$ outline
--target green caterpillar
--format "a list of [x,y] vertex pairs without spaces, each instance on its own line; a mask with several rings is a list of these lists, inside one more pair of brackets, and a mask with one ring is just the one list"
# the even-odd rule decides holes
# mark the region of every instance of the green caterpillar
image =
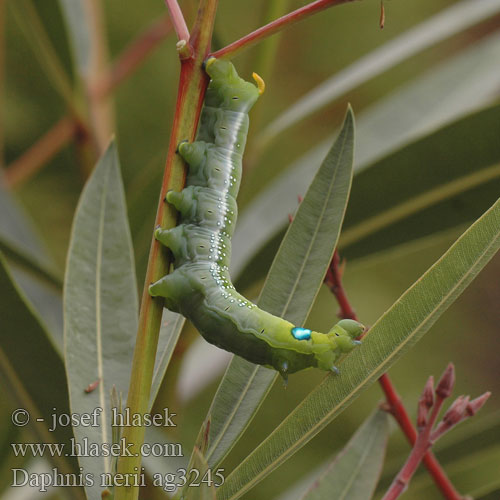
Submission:
[[254,363],[274,367],[285,379],[288,374],[309,367],[336,371],[335,362],[341,354],[349,352],[360,342],[355,339],[365,330],[361,324],[352,320],[341,320],[326,334],[295,326],[289,322],[264,311],[235,291],[228,270],[231,253],[231,240],[237,216],[236,198],[241,178],[242,162],[249,122],[248,112],[264,89],[264,81],[254,73],[258,87],[240,78],[231,62],[210,58],[206,63],[205,68],[211,79],[207,90],[196,142],[181,142],[177,151],[189,166],[185,189],[179,192],[170,191],[165,199],[181,213],[180,225],[167,231],[159,227],[155,232],[155,238],[173,252],[175,270],[150,286],[150,295],[164,297],[166,307],[189,318],[207,341],[221,348],[234,353]]

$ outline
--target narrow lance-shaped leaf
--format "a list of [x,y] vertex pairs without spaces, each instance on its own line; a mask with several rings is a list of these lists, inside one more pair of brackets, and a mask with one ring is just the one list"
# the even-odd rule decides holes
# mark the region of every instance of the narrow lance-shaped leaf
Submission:
[[[112,442],[111,432],[110,395],[113,384],[125,399],[129,381],[134,339],[137,329],[138,301],[132,247],[116,145],[112,142],[99,162],[84,189],[77,209],[73,225],[64,290],[65,340],[66,368],[69,382],[71,411],[80,414],[97,412],[98,426],[94,427],[75,426],[75,435],[78,442],[85,440],[98,445]],[[102,455],[97,457],[80,457],[80,464],[86,473],[90,473],[99,479],[101,473],[110,473],[110,460]],[[88,498],[92,500],[100,498],[100,480],[87,489]]]
[[[52,433],[47,430],[52,427],[53,415],[69,414],[69,404],[63,360],[27,299],[15,282],[8,268],[3,255],[0,251],[0,288],[3,294],[0,303],[1,330],[0,339],[0,373],[3,388],[10,388],[20,408],[28,411],[32,426],[40,443],[62,443],[67,451],[70,447],[70,440],[73,436],[70,427],[57,426]],[[75,458],[55,455],[49,458],[61,473],[71,473],[77,470],[77,464]],[[36,418],[43,419],[40,424]]]
[[161,324],[153,377],[150,400],[150,409],[152,408],[165,375],[171,358],[176,345],[185,322],[185,318],[181,315],[168,310],[164,308]]
[[[345,221],[344,230],[340,240],[340,245],[348,256],[364,256],[371,252],[377,251],[462,224],[480,216],[497,198],[500,187],[500,144],[497,139],[500,133],[500,104],[467,116],[429,135],[380,160],[357,175]],[[409,235],[408,226],[413,228]]]
[[[470,222],[481,215],[497,197],[500,181],[500,142],[496,139],[500,133],[500,106],[497,105],[475,112],[418,139],[386,157],[355,173],[355,179],[339,245],[350,261],[435,232]],[[289,192],[299,192],[308,180],[310,167],[326,147],[322,145],[310,152],[293,165],[249,205],[240,220],[234,239],[234,251],[239,253],[238,267],[231,270],[237,274],[252,255],[283,229],[284,223],[277,210],[268,208],[278,206],[283,210],[290,210]],[[357,122],[356,151],[366,159],[366,150],[372,141],[362,137],[358,130],[369,130],[362,116]],[[368,117],[372,128],[382,128],[386,109],[381,108],[379,118]],[[420,131],[433,125],[426,120],[433,114],[428,113],[426,117],[422,116],[414,124]],[[417,170],[420,175],[411,182],[407,181]],[[248,235],[249,244],[243,245],[244,234]],[[255,230],[256,221],[266,220],[258,225],[259,231]],[[397,114],[389,114],[388,119],[397,118]],[[407,231],[411,223],[413,231]]]
[[362,170],[382,158],[444,126],[475,112],[497,101],[500,82],[500,67],[491,64],[491,60],[500,50],[500,33],[494,32],[460,51],[456,54],[440,62],[406,84],[397,88],[386,97],[377,101],[365,109],[357,121],[357,141],[355,154],[356,158],[355,170]]
[[467,286],[497,251],[500,247],[500,199],[481,218],[476,221],[424,275],[397,300],[394,304],[373,326],[360,347],[347,356],[338,376],[327,376],[261,445],[242,462],[226,479],[225,483],[218,491],[219,498],[224,500],[237,498],[260,481],[311,439],[386,371],[414,344],[426,333],[439,317]]
[[[279,250],[263,289],[258,304],[265,310],[299,325],[304,324],[320,287],[337,242],[349,194],[352,177],[354,134],[354,117],[349,107],[341,132],[324,161],[298,209]],[[205,423],[210,422],[208,448],[205,457],[212,468],[221,462],[250,422],[277,376],[275,371],[248,362],[235,356],[225,374],[214,399]]]
[[43,244],[36,233],[32,223],[20,205],[14,197],[3,185],[1,174],[0,175],[0,249],[15,262],[51,283],[60,286],[61,280],[57,275],[54,268],[54,264],[49,257]]
[[374,492],[382,470],[389,432],[389,422],[387,413],[378,410],[366,420],[331,464],[302,498],[302,500],[322,500],[326,498],[330,500],[370,500]]
[[41,316],[47,332],[57,343],[57,347],[62,353],[62,299],[60,291],[62,281],[54,270],[55,266],[36,232],[36,228],[15,198],[8,190],[3,187],[1,173],[0,176],[0,251],[3,251],[11,266],[10,270],[14,276],[14,280],[26,295],[29,302]]
[[[465,114],[476,110],[487,103],[495,101],[500,83],[500,66],[491,64],[491,60],[500,50],[500,37],[498,33],[494,33],[434,67],[418,78],[398,89],[357,115],[355,161],[355,175],[369,175],[367,171],[375,167],[389,155],[395,153],[410,142],[417,142],[427,136],[434,137],[429,133],[445,125],[452,127],[451,122],[458,119],[462,120]],[[231,270],[237,276],[251,257],[285,227],[285,222],[282,214],[293,210],[295,201],[288,196],[290,192],[303,192],[313,176],[311,168],[326,152],[332,139],[327,138],[294,162],[253,200],[242,213],[233,240],[233,250],[237,258],[232,261]],[[484,143],[483,128],[471,123],[470,128],[465,134],[467,141],[452,136],[456,133],[451,130],[447,147],[442,136],[436,140],[433,148],[427,147],[427,160],[421,165],[430,165],[433,170],[442,166],[433,159],[437,157],[433,151],[453,150],[457,145],[468,146],[477,143],[476,136]],[[378,202],[392,200],[391,196],[383,194],[383,190],[392,188],[393,182],[386,182],[382,175],[373,174],[378,182],[377,198],[371,202],[370,207],[377,207]],[[462,163],[469,166],[471,172],[478,170],[476,164],[480,157],[475,150],[471,157]],[[386,174],[392,179],[405,178],[399,173],[400,162],[393,165],[394,172]],[[351,198],[344,229],[349,225],[350,211],[358,208]],[[491,204],[492,200],[466,221],[473,221]],[[360,245],[367,255],[381,249]],[[487,150],[498,148],[497,141],[490,142]],[[491,123],[484,123],[484,131],[488,134],[491,129]],[[357,181],[353,183],[353,197],[358,191]],[[382,240],[387,246],[393,239],[385,236]],[[447,168],[447,173],[453,177],[455,169]],[[459,157],[463,159],[470,149],[460,153]],[[419,223],[419,230],[429,226]],[[364,193],[359,198],[364,200]]]
[[16,283],[26,295],[29,302],[40,317],[47,332],[50,336],[62,358],[63,356],[63,311],[62,290],[50,285],[45,281],[39,279],[31,273],[13,264],[10,268]]
[[[184,472],[188,469],[187,458],[184,454],[185,446],[175,438],[165,433],[163,429],[156,427],[147,427],[144,442],[148,450],[157,450],[153,453],[145,453],[142,461],[142,465],[145,469],[146,474],[151,478],[151,484],[158,489],[161,489],[168,494],[174,492],[177,488],[177,484],[182,484]],[[161,452],[158,451],[161,446]]]
[[[185,492],[184,500],[216,500],[216,491],[215,484],[220,484],[220,478],[214,477],[211,469],[201,451],[195,447],[194,454],[193,468],[189,470],[197,473],[189,472],[188,481],[184,490]],[[190,474],[195,474],[193,479]]]
[[325,81],[298,100],[264,129],[259,136],[260,142],[267,144],[278,134],[315,112],[328,105],[334,100],[367,81],[379,75],[416,54],[484,20],[500,11],[500,0],[464,0],[456,3],[376,49]]

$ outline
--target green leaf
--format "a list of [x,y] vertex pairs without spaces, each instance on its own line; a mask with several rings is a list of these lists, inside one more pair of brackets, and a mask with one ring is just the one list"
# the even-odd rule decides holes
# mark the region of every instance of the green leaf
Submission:
[[[166,434],[162,429],[155,427],[147,427],[145,434],[145,438],[144,442],[148,444],[151,450],[157,450],[154,454],[147,453],[143,458],[143,464],[149,476],[154,479],[154,475],[161,475],[165,483],[164,474],[174,474],[177,480],[169,482],[177,482],[182,471],[178,469],[187,469],[187,457],[182,453],[186,446],[175,438]],[[163,446],[163,453],[158,453],[159,444]]]
[[429,70],[364,110],[358,120],[357,130],[356,165],[355,170],[360,170],[406,145],[437,130],[443,126],[494,103],[498,96],[498,88],[500,84],[500,68],[491,64],[491,60],[500,50],[500,35],[496,32],[472,44]]
[[40,317],[47,332],[51,336],[56,348],[63,358],[63,315],[62,290],[50,285],[44,280],[42,280],[22,268],[12,265],[11,271],[16,283],[22,289],[30,303]]
[[[491,64],[491,58],[500,51],[500,35],[493,34],[427,72],[421,77],[397,90],[358,115],[356,128],[355,177],[362,168],[371,168],[377,165],[376,160],[422,137],[469,112],[475,110],[496,97],[500,81],[500,67]],[[292,164],[250,203],[240,216],[233,240],[233,254],[237,257],[232,261],[231,271],[237,276],[259,250],[258,259],[262,263],[260,250],[283,229],[286,223],[286,214],[295,211],[296,201],[292,195],[304,192],[313,175],[312,165],[318,165],[330,146],[332,138],[327,138]],[[470,129],[470,138],[481,133],[476,129]],[[485,210],[486,206],[470,218],[468,223]],[[351,200],[347,217],[355,206]],[[397,176],[398,165],[394,165],[396,172],[390,176]],[[353,192],[357,191],[357,182],[354,182]],[[433,162],[433,156],[429,154],[428,161]],[[385,199],[382,194],[377,201]],[[252,265],[252,276],[256,268]],[[368,252],[378,251],[375,247]],[[389,187],[383,182],[382,188]],[[379,185],[382,179],[379,175]]]
[[[356,178],[340,244],[349,258],[361,257],[374,252],[468,222],[477,217],[496,200],[500,187],[500,104],[468,116],[428,136],[409,145],[359,173]],[[368,215],[365,207],[371,207]]]
[[216,491],[214,483],[206,482],[202,482],[203,479],[211,478],[212,481],[217,481],[217,479],[213,479],[212,473],[206,460],[199,449],[195,447],[194,452],[194,459],[193,463],[194,467],[190,469],[199,472],[198,477],[191,478],[191,473],[184,489],[185,495],[182,497],[188,500],[216,500]]
[[[209,423],[209,445],[206,455],[207,461],[212,468],[220,464],[225,457],[236,443],[251,421],[269,391],[277,376],[275,371],[249,362],[235,355],[228,366],[215,395],[204,424]],[[200,439],[204,433],[200,432]],[[196,444],[201,445],[200,440]]]
[[298,209],[271,268],[259,301],[260,306],[273,314],[281,316],[296,324],[302,324],[308,315],[318,292],[334,252],[344,216],[351,186],[354,143],[354,117],[349,107],[343,126],[336,141],[323,162]]
[[[2,320],[2,335],[0,335],[0,373],[3,387],[9,391],[19,408],[25,409],[30,413],[31,428],[34,432],[39,443],[62,443],[69,448],[72,435],[71,428],[58,426],[52,433],[47,430],[52,427],[53,415],[69,414],[69,403],[66,385],[66,376],[62,359],[28,300],[15,282],[8,268],[3,255],[0,251],[0,288],[2,292],[2,299],[0,303],[0,316]],[[59,472],[73,472],[78,469],[76,460],[70,457],[48,456]],[[43,419],[44,424],[36,422],[37,417]]]
[[32,305],[41,316],[48,332],[57,343],[57,347],[62,353],[62,300],[60,290],[62,279],[57,276],[54,265],[37,233],[35,227],[16,198],[3,187],[0,176],[0,236],[0,249],[10,261],[13,276],[16,283],[24,292]]
[[[317,173],[286,234],[269,274],[258,303],[260,307],[269,312],[299,325],[304,324],[320,287],[336,246],[351,186],[354,139],[354,117],[349,107],[341,132]],[[227,369],[216,394],[205,423],[210,422],[209,445],[205,456],[211,468],[220,463],[249,424],[277,376],[277,372],[248,362],[235,356]]]
[[368,54],[330,78],[309,92],[268,125],[259,136],[260,145],[269,143],[274,137],[313,113],[328,105],[333,101],[355,88],[424,50],[481,22],[500,11],[500,5],[497,0],[474,0],[459,2],[441,11],[429,19],[407,31]]
[[22,207],[18,202],[15,197],[4,188],[0,176],[0,212],[2,216],[0,219],[0,250],[13,261],[51,283],[60,286],[62,281],[57,275],[54,264],[48,255],[47,251],[37,234],[34,226]]
[[164,308],[163,312],[159,336],[151,390],[150,403],[150,410],[152,408],[165,375],[172,355],[185,322],[185,318],[181,315],[168,310]]
[[[500,106],[496,105],[464,117],[410,144],[398,151],[355,173],[355,180],[339,245],[350,261],[438,231],[470,222],[480,215],[495,200],[499,187],[500,144],[497,139],[500,133],[499,122]],[[324,146],[320,146],[302,158],[256,198],[247,208],[240,219],[234,239],[233,252],[239,256],[237,269],[232,267],[232,272],[237,275],[253,254],[263,268],[262,258],[267,254],[263,245],[283,229],[285,214],[294,208],[295,201],[289,193],[300,193],[309,175],[310,165],[317,163]],[[429,113],[415,117],[417,130],[422,130],[432,125],[428,120],[432,115],[427,107],[422,104],[421,109]],[[369,127],[360,119],[356,129],[383,128],[384,114],[381,109],[380,121],[368,116]],[[362,145],[357,152],[366,159],[365,149]],[[365,141],[357,133],[357,145]],[[243,234],[249,239],[243,246]],[[367,149],[373,140],[366,139]],[[394,114],[385,117],[398,120]],[[399,95],[396,100],[401,103]]]
[[302,500],[322,500],[326,498],[330,500],[370,500],[374,492],[384,464],[384,460],[389,432],[389,419],[386,412],[378,410],[366,420],[327,469],[302,498]]
[[[64,291],[65,348],[71,407],[73,413],[91,413],[97,408],[102,408],[97,427],[77,426],[74,430],[77,441],[81,442],[86,437],[90,443],[111,443],[110,393],[114,384],[125,400],[129,382],[133,348],[138,322],[138,301],[132,247],[118,157],[115,144],[111,143],[97,165],[83,191],[75,215],[70,244]],[[109,458],[100,457],[80,457],[80,463],[85,472],[92,473],[96,478],[102,473],[111,473]],[[99,480],[94,486],[86,489],[89,499],[100,499]],[[84,391],[89,385],[99,380],[97,387],[90,394]]]
[[282,463],[319,432],[391,366],[426,333],[439,317],[467,286],[497,251],[500,246],[500,199],[482,217],[477,220],[423,276],[399,298],[389,310],[377,321],[363,341],[363,345],[346,357],[339,376],[328,375],[283,422],[273,433],[226,478],[226,482],[219,490],[219,499],[232,499],[242,495]]

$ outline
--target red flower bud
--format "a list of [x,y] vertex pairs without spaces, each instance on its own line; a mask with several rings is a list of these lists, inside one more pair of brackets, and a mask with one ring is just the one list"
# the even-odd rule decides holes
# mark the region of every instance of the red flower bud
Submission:
[[466,410],[467,416],[472,416],[476,414],[482,407],[486,402],[492,393],[488,391],[482,395],[470,401],[466,407]]
[[443,399],[449,397],[453,389],[455,381],[455,373],[454,366],[451,362],[445,370],[442,375],[440,379],[436,388],[436,395]]
[[465,413],[467,407],[469,403],[469,396],[459,396],[448,409],[443,418],[443,422],[444,422],[450,427],[454,425],[460,421]]
[[430,376],[427,381],[422,394],[420,398],[418,403],[417,422],[417,428],[419,429],[423,428],[427,424],[427,420],[429,409],[433,406],[434,402],[434,391],[433,387],[434,381],[433,376]]

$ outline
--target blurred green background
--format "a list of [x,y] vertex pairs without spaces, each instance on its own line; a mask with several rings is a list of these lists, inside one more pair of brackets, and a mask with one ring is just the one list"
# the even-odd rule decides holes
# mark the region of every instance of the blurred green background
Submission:
[[[436,74],[445,64],[495,34],[500,17],[498,13],[410,57],[379,75],[353,87],[333,103],[324,104],[319,111],[282,132],[266,148],[259,148],[259,132],[306,93],[336,73],[456,2],[441,0],[386,0],[384,30],[379,27],[380,1],[366,0],[329,9],[292,27],[277,38],[276,56],[266,64],[259,47],[247,50],[233,61],[242,75],[248,76],[258,65],[268,89],[252,113],[248,155],[239,201],[241,217],[253,208],[252,201],[297,159],[334,133],[350,101],[357,117],[427,75]],[[479,416],[459,427],[441,441],[435,451],[460,491],[480,495],[500,489],[500,342],[498,334],[500,319],[500,258],[496,257],[431,330],[390,372],[411,414],[415,415],[417,398],[429,374],[439,375],[451,360],[457,368],[456,395],[464,393],[476,396],[488,390],[494,394]],[[111,96],[137,266],[139,291],[142,285],[175,103],[179,66],[175,51],[176,38],[172,32]],[[4,31],[1,108],[3,165],[6,169],[66,113],[65,104],[46,75],[36,47],[28,42],[29,19],[14,16],[11,1],[2,1]],[[374,253],[346,251],[345,286],[356,311],[365,324],[372,324],[448,247],[464,229],[466,220],[456,220],[434,234]],[[70,143],[26,181],[8,189],[31,218],[59,277],[63,275],[73,213],[86,178],[76,146]],[[302,480],[310,483],[316,470],[344,444],[383,396],[375,384],[331,425],[244,498],[274,498]],[[179,377],[201,377],[176,365],[162,388],[163,404],[175,405],[178,415],[177,437],[189,452],[217,386],[223,366],[210,368],[210,376],[196,381],[183,380],[179,387],[194,387],[187,396],[175,386]],[[277,383],[250,428],[225,463],[228,471],[243,458],[291,411],[324,375],[314,370],[291,376],[287,389]],[[110,0],[102,2],[110,60],[114,60],[129,42],[166,12],[162,0]],[[269,2],[265,0],[220,1],[214,37],[216,50],[261,25]],[[77,81],[63,18],[57,0],[40,0],[33,3],[68,76]],[[238,278],[242,292],[255,298],[276,247],[276,240],[250,261],[241,262]],[[323,287],[307,326],[324,332],[336,319],[337,305],[327,288]],[[406,457],[409,449],[399,430],[394,429],[381,485],[386,486]],[[425,471],[420,471],[404,499],[441,498]],[[423,102],[395,102],[386,122],[381,121],[378,126],[392,130],[394,112],[406,116],[426,102],[420,93]],[[11,402],[2,397],[0,442],[9,442]],[[434,91],[453,97],[456,82],[471,75],[468,70],[442,82],[445,87],[426,89],[431,100]],[[489,95],[470,104],[472,109],[497,100],[500,89],[498,70]],[[420,233],[427,219],[416,216],[407,229],[409,234]],[[180,2],[189,20],[194,19],[196,1]],[[289,208],[277,199],[274,208],[286,224]],[[291,0],[282,3],[287,12],[305,3]],[[207,363],[207,352],[202,350],[191,364]],[[430,122],[416,136],[423,136],[438,126]],[[3,466],[0,485],[5,487],[10,479]],[[443,117],[442,124],[452,122],[464,113],[457,111],[457,116]],[[195,339],[195,332],[186,327],[185,339]],[[490,58],[485,67],[498,66],[498,59]],[[294,203],[299,192],[290,191],[288,196]],[[495,198],[483,200],[487,207]],[[494,480],[498,485],[483,489]],[[395,150],[405,145],[402,139]],[[0,217],[5,224],[6,211]]]

